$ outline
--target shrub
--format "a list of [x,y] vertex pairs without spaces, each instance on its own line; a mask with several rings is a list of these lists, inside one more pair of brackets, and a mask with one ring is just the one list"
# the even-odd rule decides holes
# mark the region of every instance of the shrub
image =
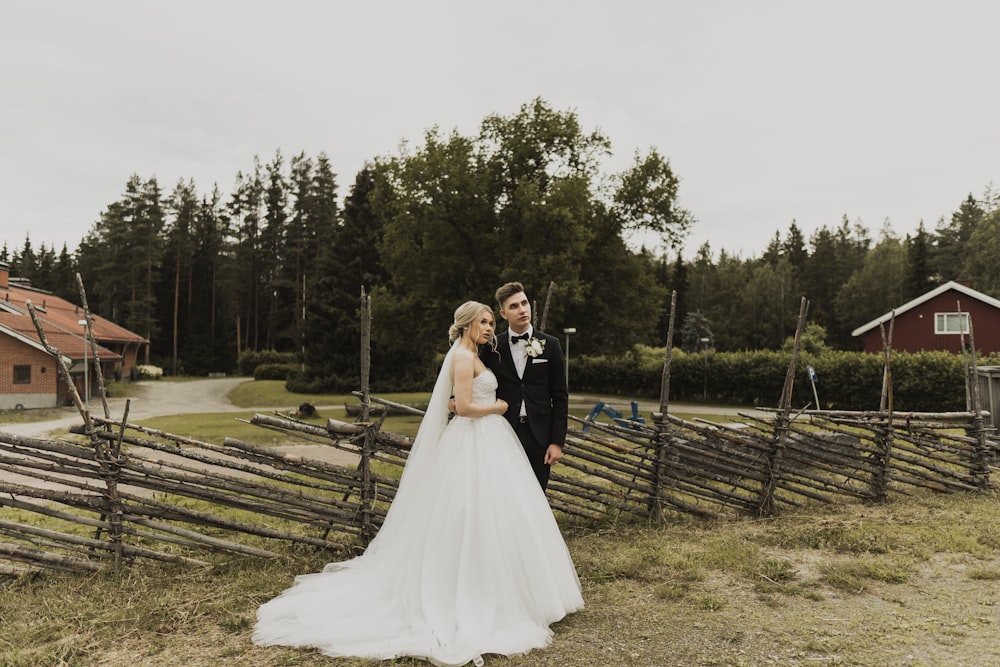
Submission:
[[[778,406],[792,354],[786,351],[685,352],[676,348],[671,354],[670,373],[670,400],[769,407]],[[860,352],[821,350],[817,353],[801,353],[797,364],[792,397],[793,406],[815,408],[815,398],[807,369],[812,366],[817,374],[816,391],[822,409],[867,410],[878,409],[881,399],[884,370],[883,356]],[[893,408],[904,411],[960,411],[965,409],[965,382],[962,356],[946,352],[935,352],[893,353],[891,360]],[[569,383],[574,391],[591,391],[615,395],[659,397],[665,349],[640,347],[623,356],[582,356],[572,358]],[[990,363],[991,358],[980,359],[981,366]]]
[[246,351],[240,354],[237,364],[238,370],[241,375],[250,376],[254,376],[257,367],[264,364],[290,364],[298,361],[298,355],[293,352],[279,352],[272,350],[266,350],[262,351]]
[[347,393],[358,388],[358,380],[346,380],[337,375],[317,377],[308,373],[303,373],[297,369],[286,377],[285,388],[290,392],[304,394],[335,393]]
[[159,379],[163,374],[163,370],[161,367],[148,364],[140,364],[136,366],[137,375],[141,379]]
[[284,381],[288,378],[290,374],[299,370],[300,365],[296,363],[265,363],[257,366],[253,373],[254,380],[280,380]]

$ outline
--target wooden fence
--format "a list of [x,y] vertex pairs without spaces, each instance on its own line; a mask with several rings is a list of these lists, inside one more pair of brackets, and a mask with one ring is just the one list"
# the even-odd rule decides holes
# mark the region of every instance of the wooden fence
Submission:
[[[397,489],[399,472],[408,452],[409,439],[383,430],[382,421],[369,419],[373,403],[413,410],[367,394],[367,369],[359,393],[363,412],[355,424],[330,419],[322,426],[281,415],[256,414],[250,422],[303,441],[348,452],[355,464],[343,466],[229,438],[219,445],[150,429],[119,418],[91,416],[76,397],[84,424],[74,430],[76,442],[21,437],[0,431],[0,479],[8,472],[30,482],[0,482],[0,573],[19,574],[43,569],[84,572],[146,559],[205,565],[198,553],[225,552],[264,558],[279,557],[277,545],[293,543],[332,552],[335,558],[353,555],[374,536]],[[554,511],[586,521],[635,516],[661,518],[670,512],[709,517],[773,514],[788,507],[848,500],[882,502],[921,488],[948,493],[989,489],[999,447],[971,389],[969,413],[893,413],[891,406],[891,327],[886,346],[886,390],[879,411],[856,413],[791,409],[790,396],[807,304],[803,300],[792,358],[779,407],[763,414],[741,414],[737,423],[680,420],[669,412],[669,374],[673,320],[671,316],[659,409],[648,424],[624,419],[599,422],[573,418],[562,463],[554,469],[547,494]],[[370,300],[362,293],[363,330],[370,328]]]

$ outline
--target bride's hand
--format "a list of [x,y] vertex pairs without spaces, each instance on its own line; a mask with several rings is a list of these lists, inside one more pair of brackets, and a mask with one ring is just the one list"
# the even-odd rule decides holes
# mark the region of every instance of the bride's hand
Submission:
[[499,408],[498,414],[502,415],[505,414],[508,408],[508,403],[502,399],[497,398],[496,404]]

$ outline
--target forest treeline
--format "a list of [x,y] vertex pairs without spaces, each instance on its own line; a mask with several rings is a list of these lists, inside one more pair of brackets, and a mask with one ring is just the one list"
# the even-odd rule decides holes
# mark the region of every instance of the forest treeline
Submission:
[[[241,354],[269,351],[295,353],[300,370],[291,381],[299,391],[355,390],[359,377],[360,297],[364,288],[373,301],[372,382],[377,390],[423,389],[443,348],[454,308],[467,298],[492,303],[493,290],[508,279],[524,282],[540,316],[552,284],[546,329],[557,334],[573,326],[573,354],[616,355],[641,345],[662,346],[666,338],[671,291],[677,291],[677,345],[689,350],[776,350],[794,332],[801,296],[809,298],[812,329],[831,349],[859,350],[851,330],[947,279],[966,280],[975,289],[1000,298],[1000,198],[990,187],[978,198],[969,193],[950,217],[900,238],[887,221],[875,234],[845,216],[805,237],[795,221],[776,233],[761,256],[745,258],[706,243],[688,260],[677,251],[696,219],[680,205],[680,178],[656,148],[638,152],[625,172],[609,174],[600,169],[612,146],[602,132],[581,128],[577,115],[536,98],[513,114],[486,116],[474,136],[428,129],[420,146],[403,146],[396,155],[372,158],[356,175],[344,195],[326,154],[285,156],[278,150],[266,164],[256,157],[225,195],[216,184],[203,191],[191,180],[181,180],[166,192],[154,177],[130,176],[120,199],[108,205],[74,250],[32,246],[29,234],[20,245],[0,247],[0,259],[34,286],[76,301],[75,272],[83,276],[91,309],[152,340],[150,361],[177,375],[235,371]],[[656,251],[629,243],[634,238],[655,239]]]

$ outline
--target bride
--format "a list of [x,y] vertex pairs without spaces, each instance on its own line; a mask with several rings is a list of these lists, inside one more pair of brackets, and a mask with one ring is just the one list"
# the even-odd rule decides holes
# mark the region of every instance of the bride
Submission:
[[[400,481],[398,491],[380,530],[363,555],[345,562],[328,564],[322,572],[298,576],[293,586],[258,609],[253,639],[256,644],[314,647],[326,655],[387,659],[403,656],[421,657],[438,666],[483,665],[482,653],[514,655],[549,645],[552,635],[549,625],[584,607],[579,579],[556,522],[514,431],[502,416],[508,405],[495,397],[497,380],[478,358],[479,345],[496,346],[493,311],[486,305],[469,301],[458,308],[448,335],[453,344],[446,356]],[[448,421],[448,401],[454,392],[456,417]]]

